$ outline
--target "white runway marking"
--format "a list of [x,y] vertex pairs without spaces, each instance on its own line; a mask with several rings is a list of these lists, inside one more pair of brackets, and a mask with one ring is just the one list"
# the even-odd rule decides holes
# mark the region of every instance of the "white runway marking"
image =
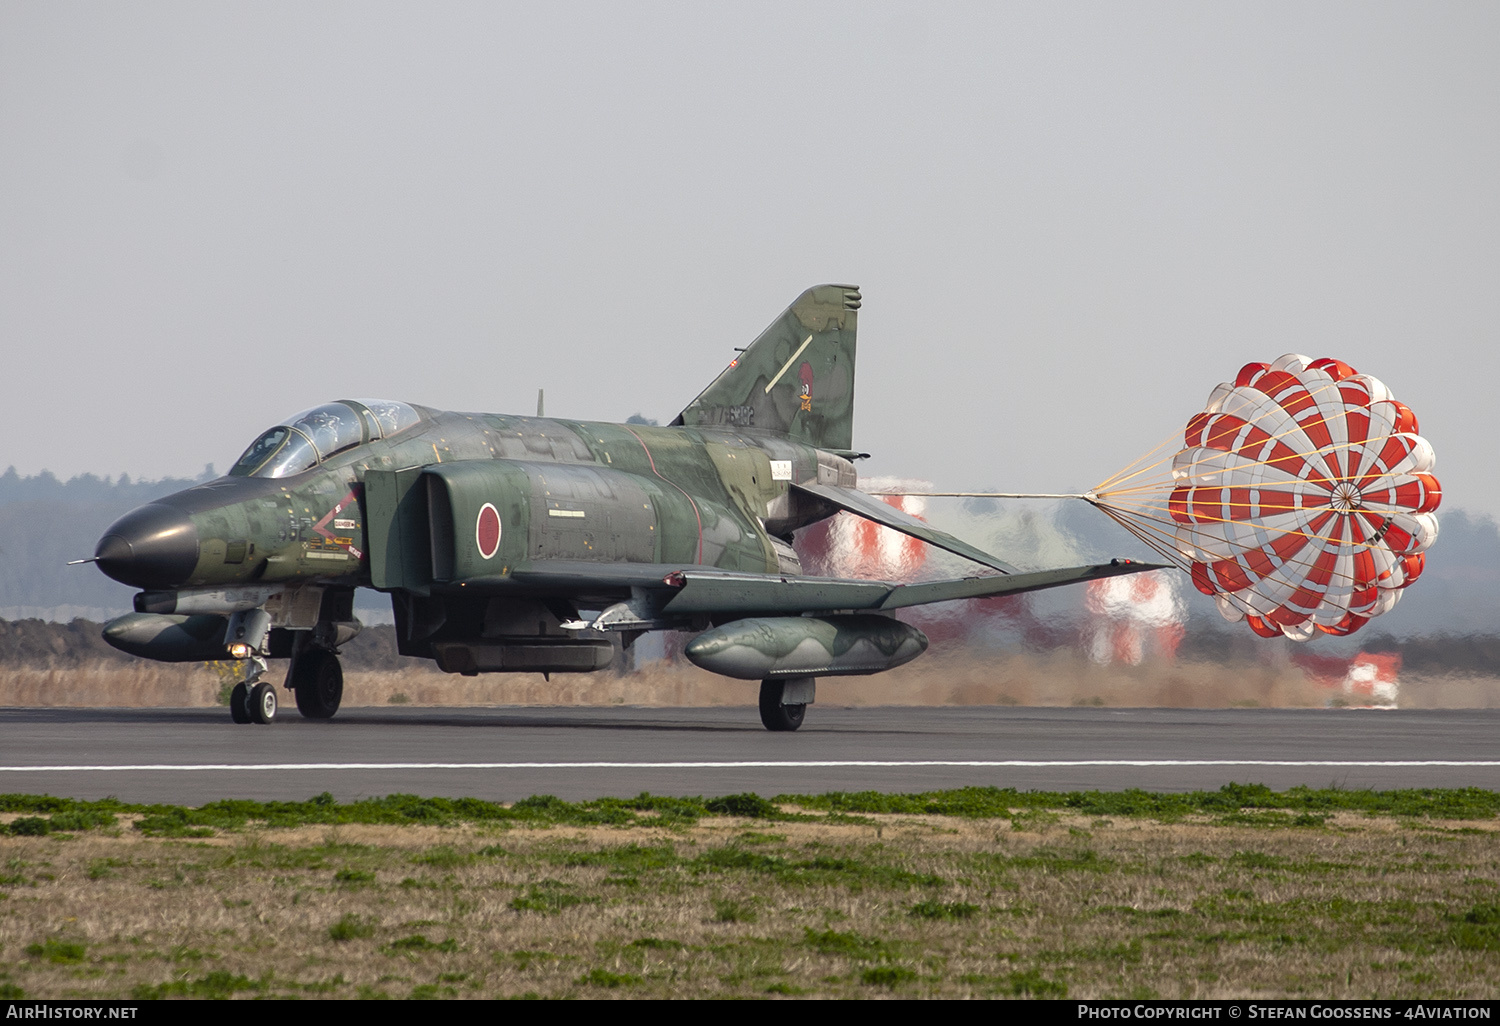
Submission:
[[1234,767],[1343,768],[1500,768],[1500,761],[1428,760],[1232,760],[1121,759],[1117,760],[862,760],[790,761],[554,762],[515,762],[267,763],[68,765],[0,766],[0,773],[143,772],[189,772],[283,770],[529,770],[612,769],[782,769],[837,768],[947,768]]

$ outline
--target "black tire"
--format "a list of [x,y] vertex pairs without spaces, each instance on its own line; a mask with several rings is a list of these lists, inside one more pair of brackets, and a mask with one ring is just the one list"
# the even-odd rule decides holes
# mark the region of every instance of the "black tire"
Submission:
[[320,648],[308,648],[298,655],[292,670],[291,681],[297,707],[302,716],[309,719],[324,720],[332,718],[340,707],[343,688],[343,677],[340,662],[333,652]]
[[273,722],[276,714],[278,703],[274,686],[266,681],[257,684],[250,690],[249,701],[249,712],[254,722],[265,725]]
[[252,722],[249,706],[249,688],[242,682],[235,685],[232,690],[229,701],[229,705],[232,721],[237,724],[247,724]]
[[795,731],[802,725],[806,708],[806,704],[790,705],[782,704],[784,682],[776,680],[767,680],[762,682],[759,699],[759,709],[762,722],[767,730],[779,732]]

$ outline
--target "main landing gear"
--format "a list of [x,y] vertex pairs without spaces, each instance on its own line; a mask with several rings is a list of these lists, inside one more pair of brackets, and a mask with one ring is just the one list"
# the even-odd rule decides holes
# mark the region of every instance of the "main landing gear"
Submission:
[[332,718],[340,706],[343,688],[343,676],[338,656],[327,648],[311,647],[303,649],[294,659],[288,675],[288,684],[293,690],[298,710],[306,719],[325,720]]
[[759,709],[762,722],[766,729],[775,732],[795,731],[802,725],[807,705],[815,702],[815,677],[795,677],[789,678],[764,680],[761,685],[759,700]]

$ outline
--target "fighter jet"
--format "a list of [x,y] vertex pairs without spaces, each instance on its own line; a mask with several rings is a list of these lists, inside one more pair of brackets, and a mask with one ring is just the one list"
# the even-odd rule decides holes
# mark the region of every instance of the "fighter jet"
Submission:
[[[256,437],[227,475],[137,508],[107,528],[92,559],[110,578],[141,589],[131,612],[104,625],[104,639],[125,652],[160,661],[242,660],[245,671],[229,702],[235,723],[271,723],[278,708],[267,659],[290,659],[284,682],[303,717],[325,720],[337,713],[344,688],[338,650],[362,628],[352,609],[357,587],[390,595],[399,651],[456,674],[591,672],[613,665],[616,633],[627,648],[645,631],[696,632],[684,653],[694,664],[721,675],[760,681],[760,716],[769,731],[796,731],[815,698],[816,677],[872,674],[902,665],[926,651],[926,635],[893,615],[903,607],[967,598],[1013,594],[1157,568],[1129,560],[1027,573],[856,488],[853,424],[858,288],[823,284],[804,292],[666,427],[443,411],[394,400],[342,399],[300,413]],[[794,532],[843,510],[974,561],[973,575],[923,584],[807,576],[793,546]]]

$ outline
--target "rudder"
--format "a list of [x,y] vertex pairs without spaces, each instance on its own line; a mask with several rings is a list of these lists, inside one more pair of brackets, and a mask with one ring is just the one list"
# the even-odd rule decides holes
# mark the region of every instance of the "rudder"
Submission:
[[829,284],[808,289],[764,331],[672,422],[676,425],[742,427],[777,432],[824,449],[851,450],[857,325],[861,296],[857,286]]

